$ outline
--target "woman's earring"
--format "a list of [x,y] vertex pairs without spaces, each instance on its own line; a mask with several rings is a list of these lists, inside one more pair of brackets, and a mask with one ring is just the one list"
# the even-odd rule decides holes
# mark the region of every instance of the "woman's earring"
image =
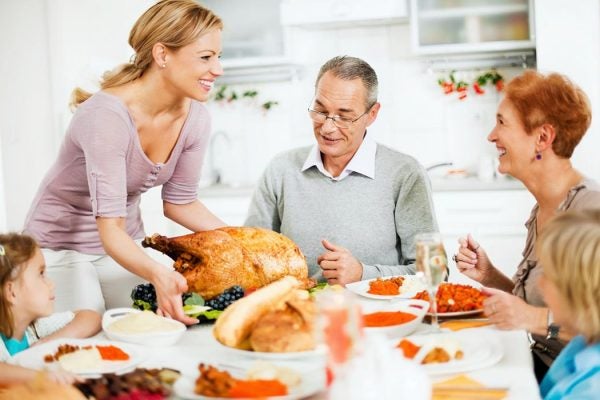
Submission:
[[541,160],[542,158],[541,152],[537,151],[535,157],[536,160]]
[[166,68],[166,63],[164,63],[160,66],[163,68]]

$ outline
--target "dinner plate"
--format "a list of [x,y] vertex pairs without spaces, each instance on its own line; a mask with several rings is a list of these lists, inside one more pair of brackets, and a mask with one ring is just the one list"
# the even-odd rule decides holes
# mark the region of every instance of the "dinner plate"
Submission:
[[105,346],[113,345],[119,348],[129,355],[129,360],[121,361],[110,361],[102,360],[97,367],[76,373],[79,375],[90,376],[123,371],[134,367],[145,359],[140,347],[126,343],[89,339],[56,339],[43,344],[37,345],[15,355],[13,359],[16,364],[28,368],[42,370],[40,369],[57,370],[61,368],[59,362],[54,362],[48,363],[43,360],[46,355],[54,354],[60,345],[68,344],[81,347],[98,345]]
[[[422,335],[416,335],[405,338],[418,345],[424,346],[423,351],[427,352],[435,345],[436,341],[448,339],[456,340],[464,354],[462,359],[458,360],[454,360],[444,363],[427,364],[423,366],[427,373],[432,375],[455,374],[484,368],[495,364],[500,361],[503,356],[503,349],[499,340],[491,330],[479,329],[466,329],[459,332],[437,333]],[[394,347],[401,339],[393,341]],[[419,357],[419,353],[414,357]]]
[[[316,369],[308,373],[300,373],[301,377],[301,381],[297,386],[288,387],[289,394],[284,396],[279,396],[269,397],[269,399],[276,400],[292,400],[305,398],[325,389],[325,374],[323,370]],[[176,381],[173,387],[175,394],[182,399],[223,400],[225,398],[209,397],[199,395],[194,392],[195,384],[198,375],[194,376],[184,374]],[[231,375],[237,378],[244,378],[243,377],[230,370]],[[220,368],[225,370],[228,368]]]
[[[368,293],[370,282],[375,280],[378,278],[354,282],[346,285],[345,288],[361,296],[372,299],[385,300],[405,298],[412,298],[419,292],[426,289],[426,287],[420,279],[414,275],[398,275],[397,277],[401,277],[405,278],[403,284],[400,288],[400,293],[397,295],[379,295]],[[383,279],[387,279],[392,278],[392,276],[380,278]]]
[[[439,318],[453,317],[466,316],[479,314],[483,312],[483,309],[477,309],[475,310],[462,311],[454,312],[439,313],[437,314]],[[432,316],[432,312],[428,312],[426,316]]]
[[217,342],[220,346],[233,355],[236,355],[256,359],[279,361],[289,361],[310,359],[323,358],[326,356],[326,347],[322,345],[313,350],[296,352],[283,352],[279,353],[271,352],[261,352],[249,350],[245,350],[229,347]]

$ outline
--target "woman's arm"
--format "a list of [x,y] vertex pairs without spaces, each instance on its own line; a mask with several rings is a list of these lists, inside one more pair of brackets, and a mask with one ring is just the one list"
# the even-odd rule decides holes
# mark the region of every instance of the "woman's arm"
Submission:
[[194,232],[210,230],[225,226],[227,225],[216,216],[198,200],[192,202],[187,204],[175,204],[167,201],[163,201],[164,216],[177,223]]
[[196,324],[197,320],[184,315],[181,296],[187,289],[187,283],[184,277],[177,272],[158,263],[146,254],[125,231],[125,218],[108,218],[98,217],[96,221],[103,246],[109,256],[126,269],[150,282],[154,285],[157,295],[157,302],[160,311],[167,316],[178,320],[186,324]]

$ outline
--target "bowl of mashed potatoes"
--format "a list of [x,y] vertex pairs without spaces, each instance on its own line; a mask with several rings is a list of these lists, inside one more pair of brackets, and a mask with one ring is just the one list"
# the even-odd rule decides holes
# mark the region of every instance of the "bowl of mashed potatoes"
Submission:
[[160,316],[150,311],[143,311],[130,308],[118,308],[105,311],[103,316],[102,325],[105,334],[109,339],[151,346],[166,346],[175,344],[181,337],[186,330],[186,326],[181,322]]

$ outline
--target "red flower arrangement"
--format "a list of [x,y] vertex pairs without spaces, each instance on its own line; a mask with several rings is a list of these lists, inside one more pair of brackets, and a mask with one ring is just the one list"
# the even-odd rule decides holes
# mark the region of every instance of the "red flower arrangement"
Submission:
[[504,84],[504,78],[495,70],[491,70],[478,76],[471,85],[467,82],[463,80],[457,81],[454,75],[455,70],[449,74],[448,78],[438,78],[438,84],[446,95],[456,92],[459,100],[463,100],[467,97],[469,86],[472,87],[476,95],[483,95],[487,91],[483,88],[490,83],[495,86],[496,90],[499,92],[503,90]]

